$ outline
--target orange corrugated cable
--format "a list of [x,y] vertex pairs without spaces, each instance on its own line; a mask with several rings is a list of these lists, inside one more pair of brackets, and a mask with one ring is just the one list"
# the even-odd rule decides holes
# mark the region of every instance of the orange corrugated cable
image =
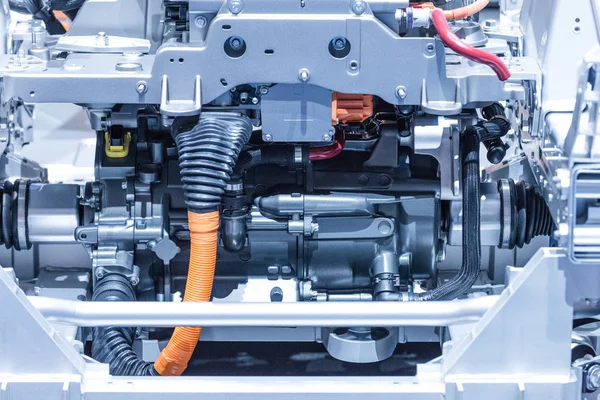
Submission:
[[[185,302],[210,302],[215,270],[219,222],[219,211],[201,214],[188,211],[188,221],[190,233],[190,255],[188,275],[184,297]],[[177,327],[172,337],[155,362],[154,367],[159,374],[165,376],[179,376],[184,372],[198,342],[202,327]]]

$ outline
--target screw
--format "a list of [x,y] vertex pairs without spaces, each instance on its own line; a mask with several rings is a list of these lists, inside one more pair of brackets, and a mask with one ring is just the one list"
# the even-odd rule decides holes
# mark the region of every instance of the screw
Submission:
[[435,47],[433,43],[429,43],[426,45],[426,49],[428,53],[433,53],[435,51]]
[[269,90],[270,89],[266,86],[261,86],[259,89],[259,91],[261,95],[265,95],[268,94]]
[[131,277],[130,281],[132,285],[133,286],[137,286],[139,282],[139,278],[136,276],[132,276],[134,277]]
[[347,43],[347,41],[346,39],[342,37],[339,37],[334,39],[333,44],[334,49],[338,50],[342,50],[346,47]]
[[267,142],[271,142],[273,139],[272,135],[270,134],[267,134],[263,135],[263,140]]
[[324,133],[322,137],[323,141],[328,141],[332,138],[331,137],[328,133]]
[[99,279],[103,278],[104,274],[102,270],[98,269],[97,271],[96,269],[95,275],[97,279]]
[[359,67],[358,61],[354,60],[352,60],[349,65],[350,70],[354,71],[358,70],[358,65]]
[[310,74],[309,70],[305,69],[301,69],[299,72],[298,76],[300,80],[301,81],[306,83],[307,82],[310,80]]
[[194,21],[196,27],[200,29],[204,28],[207,25],[207,21],[206,17],[202,16],[197,16]]
[[232,37],[234,38],[231,38],[229,43],[231,48],[234,50],[239,50],[242,46],[242,41],[241,39],[237,37]]
[[396,89],[396,96],[401,99],[405,99],[407,96],[407,92],[406,87],[402,86],[398,86]]
[[253,97],[251,101],[252,101],[252,104],[257,105],[259,103],[259,99],[257,97]]
[[366,2],[363,0],[353,0],[352,5],[352,10],[356,15],[360,15],[364,13],[366,9]]
[[137,83],[136,90],[139,94],[143,94],[147,92],[148,86],[147,88],[147,83],[143,81],[140,81]]
[[229,0],[228,3],[228,7],[229,11],[233,14],[238,14],[242,11],[243,7],[243,1],[241,0]]

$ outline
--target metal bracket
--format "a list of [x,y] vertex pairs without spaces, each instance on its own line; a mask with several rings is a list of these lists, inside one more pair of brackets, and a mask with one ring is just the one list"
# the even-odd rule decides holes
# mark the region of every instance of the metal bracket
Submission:
[[193,97],[191,100],[181,99],[170,99],[168,75],[163,75],[162,79],[161,100],[161,104],[160,108],[163,115],[175,117],[178,116],[190,116],[199,115],[202,107],[201,94],[201,79],[199,75],[196,75],[194,83],[194,88]]

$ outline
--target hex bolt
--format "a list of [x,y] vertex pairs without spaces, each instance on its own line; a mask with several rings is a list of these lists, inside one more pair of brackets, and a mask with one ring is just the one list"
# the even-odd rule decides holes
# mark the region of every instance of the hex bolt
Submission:
[[337,37],[333,42],[333,46],[335,50],[342,50],[346,47],[347,43],[347,41],[346,39],[342,37]]
[[207,20],[206,17],[202,16],[197,16],[194,21],[195,26],[200,29],[204,28],[207,24]]
[[303,69],[300,70],[298,76],[299,80],[306,83],[307,82],[310,80],[310,73],[308,69],[303,68]]
[[396,89],[396,96],[401,99],[405,99],[407,96],[407,92],[406,87],[402,86],[398,86]]
[[587,371],[587,377],[586,375],[585,385],[586,389],[590,392],[594,392],[600,388],[600,365],[596,364],[591,366]]
[[323,141],[329,141],[331,138],[329,134],[327,133],[323,134],[322,137]]
[[232,37],[234,38],[231,38],[229,43],[231,48],[234,50],[238,50],[242,47],[242,43],[241,39],[237,37]]
[[139,283],[139,277],[135,276],[133,276],[132,278],[131,276],[130,282],[132,285],[133,286],[137,286]]
[[136,89],[137,93],[142,94],[146,93],[148,88],[147,83],[144,81],[139,81],[137,84]]
[[273,139],[272,135],[270,134],[264,134],[263,136],[263,140],[267,142],[271,142]]
[[244,5],[242,0],[228,0],[228,10],[233,14],[239,14],[242,10]]
[[96,270],[95,275],[97,279],[99,279],[103,278],[104,274],[102,270],[101,269],[97,269],[99,270]]
[[259,99],[257,97],[253,97],[251,101],[253,103],[251,104],[257,105],[259,103]]
[[267,95],[269,92],[269,88],[266,86],[261,86],[259,89],[259,93],[262,95]]
[[366,10],[366,2],[363,0],[353,0],[352,3],[351,7],[353,12],[357,15],[362,15]]

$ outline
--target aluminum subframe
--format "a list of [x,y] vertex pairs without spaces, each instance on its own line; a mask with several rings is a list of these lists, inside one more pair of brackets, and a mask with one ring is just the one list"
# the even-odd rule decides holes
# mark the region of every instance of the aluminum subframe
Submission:
[[99,364],[83,357],[54,329],[17,286],[7,273],[0,271],[0,300],[3,304],[0,319],[12,322],[0,325],[1,340],[0,386],[3,397],[18,398],[43,395],[48,399],[80,399],[161,398],[174,394],[181,398],[194,398],[199,395],[216,399],[235,397],[252,399],[303,398],[309,393],[318,398],[341,399],[370,397],[380,399],[439,399],[442,395],[446,399],[579,399],[581,391],[581,370],[571,367],[572,304],[578,299],[599,296],[600,269],[595,266],[582,267],[571,262],[563,248],[544,248],[539,251],[523,269],[512,269],[506,274],[512,278],[499,298],[479,320],[455,331],[441,358],[418,366],[416,377],[361,377],[350,380],[345,377],[322,378],[290,377],[146,378],[109,376],[107,365]]

